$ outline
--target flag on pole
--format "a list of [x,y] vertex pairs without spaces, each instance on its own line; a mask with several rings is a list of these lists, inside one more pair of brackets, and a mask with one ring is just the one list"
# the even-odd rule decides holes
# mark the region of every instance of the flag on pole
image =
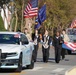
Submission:
[[36,23],[38,24],[35,25],[35,29],[37,29],[41,26],[42,22],[44,22],[46,19],[46,5],[47,4],[43,5],[41,9],[40,9],[38,13],[38,17],[36,19]]
[[35,24],[35,29],[38,29],[41,25],[41,18],[39,13],[38,12],[38,16],[35,21],[36,25]]
[[63,45],[62,43],[62,48],[69,50],[75,51],[76,49],[76,43],[66,42],[65,41]]
[[46,5],[47,4],[43,5],[41,9],[39,10],[39,14],[41,18],[41,23],[45,21],[46,19]]
[[30,0],[30,1],[26,7],[24,11],[24,18],[28,18],[33,17],[38,15],[38,0]]
[[72,21],[74,22],[71,23],[71,28],[76,28],[76,19]]

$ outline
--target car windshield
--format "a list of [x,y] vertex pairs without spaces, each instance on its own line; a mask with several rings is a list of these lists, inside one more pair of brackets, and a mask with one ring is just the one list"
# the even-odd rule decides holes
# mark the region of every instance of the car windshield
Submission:
[[76,29],[68,29],[67,32],[68,35],[76,35]]
[[19,44],[19,36],[16,34],[0,34],[0,44]]

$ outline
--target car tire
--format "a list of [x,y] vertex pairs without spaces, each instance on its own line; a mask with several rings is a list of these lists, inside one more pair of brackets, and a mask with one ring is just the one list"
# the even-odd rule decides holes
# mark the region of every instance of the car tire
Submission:
[[33,56],[32,54],[31,63],[30,65],[27,65],[27,69],[33,69],[34,67],[34,61]]
[[20,54],[19,60],[18,67],[16,71],[19,72],[23,71],[22,70],[22,54]]

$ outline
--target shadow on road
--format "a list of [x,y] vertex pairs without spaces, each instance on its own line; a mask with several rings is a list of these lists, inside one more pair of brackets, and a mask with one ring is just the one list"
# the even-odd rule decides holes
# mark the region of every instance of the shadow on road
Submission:
[[[55,58],[49,58],[48,62],[55,63]],[[43,62],[42,58],[37,58],[37,62]],[[64,61],[69,61],[69,59],[64,59]],[[61,60],[62,62],[62,59]]]
[[[55,60],[54,62],[55,58],[49,58],[48,62],[53,62],[54,64]],[[43,62],[43,59],[41,58],[37,58],[37,62]]]
[[71,53],[73,54],[69,54],[72,55],[76,55],[76,53]]
[[14,69],[0,69],[0,73],[12,73],[12,75],[16,75],[17,74],[22,73],[23,70],[28,70],[25,68],[23,68],[21,72],[18,72]]
[[15,70],[9,69],[0,69],[0,73],[15,73]]

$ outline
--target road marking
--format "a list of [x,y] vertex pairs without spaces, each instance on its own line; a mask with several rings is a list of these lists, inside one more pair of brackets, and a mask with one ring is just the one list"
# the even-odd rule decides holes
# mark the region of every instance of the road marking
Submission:
[[44,67],[34,67],[34,69],[30,70],[26,70],[29,71],[36,71],[42,69]]
[[58,68],[52,71],[53,72],[60,72],[64,70],[66,68]]
[[9,74],[12,75],[20,75],[20,73],[12,73],[14,74]]
[[11,75],[21,75],[26,73],[24,72],[20,72],[22,73],[18,73],[8,74]]

